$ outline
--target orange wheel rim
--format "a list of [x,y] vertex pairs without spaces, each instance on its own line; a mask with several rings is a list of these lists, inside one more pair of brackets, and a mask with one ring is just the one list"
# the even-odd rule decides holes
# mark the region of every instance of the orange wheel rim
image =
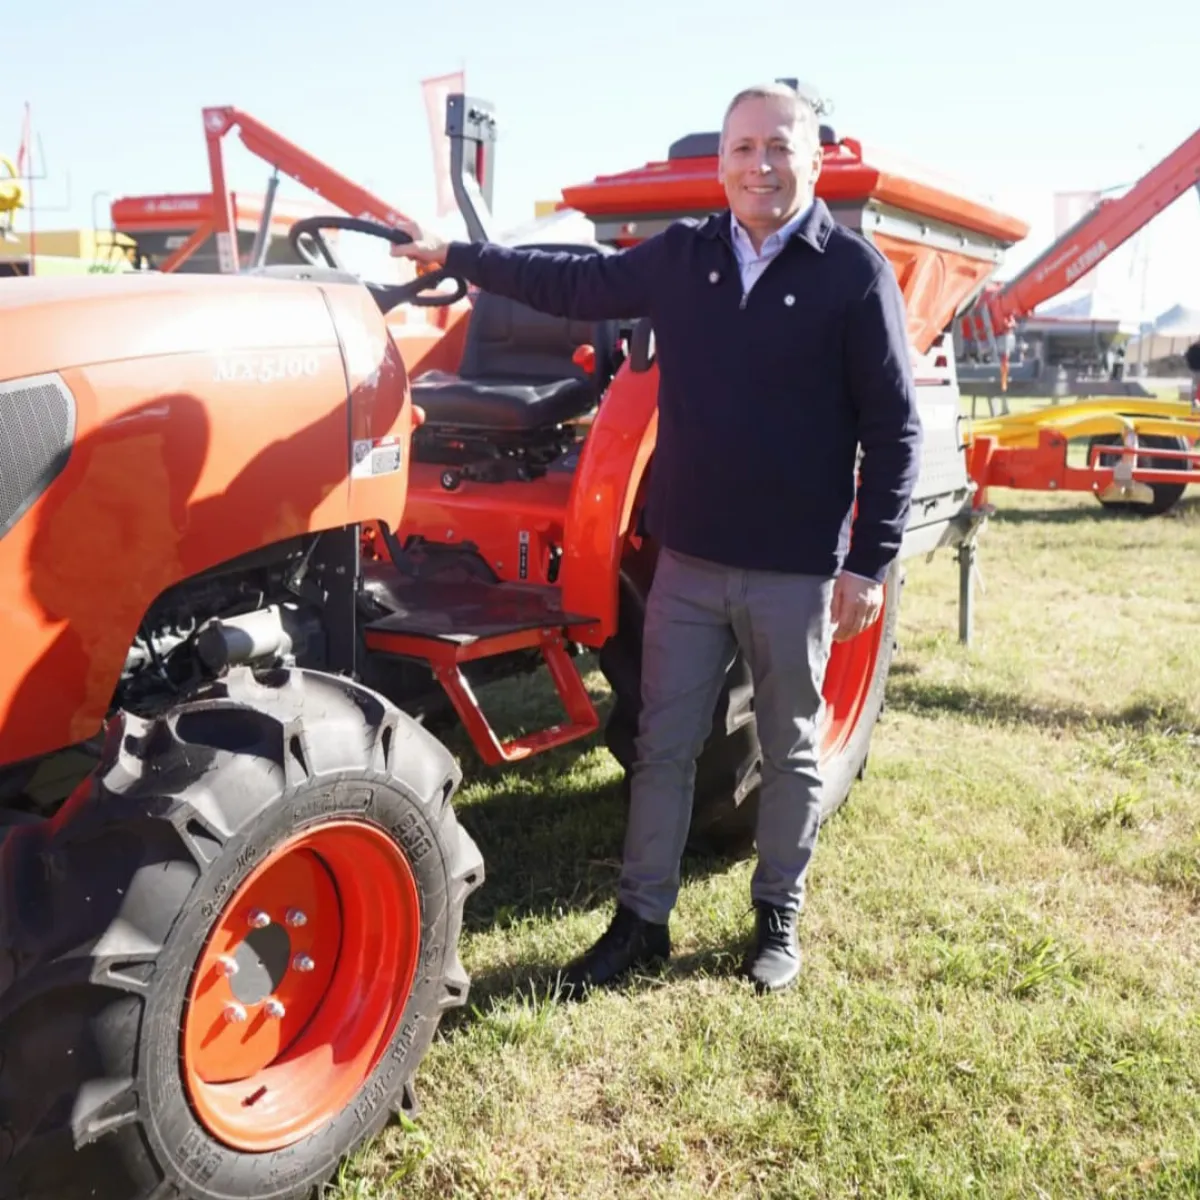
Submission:
[[[842,752],[853,735],[863,714],[874,676],[882,639],[884,616],[883,612],[872,625],[850,640],[833,643],[826,671],[823,692],[825,708],[818,738],[821,759],[826,760]],[[888,600],[885,592],[885,611]]]
[[418,958],[421,929],[418,889],[408,860],[394,840],[378,827],[357,821],[337,821],[299,833],[282,844],[245,879],[219,915],[197,965],[183,1016],[182,1057],[187,1092],[198,1118],[214,1137],[240,1151],[277,1150],[311,1134],[341,1113],[370,1076],[394,1034],[410,992]]

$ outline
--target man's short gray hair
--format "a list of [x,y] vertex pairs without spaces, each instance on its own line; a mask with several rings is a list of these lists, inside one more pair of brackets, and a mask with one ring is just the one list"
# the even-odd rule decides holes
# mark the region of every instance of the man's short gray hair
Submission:
[[741,90],[732,99],[726,108],[721,127],[721,142],[723,143],[729,117],[738,106],[749,99],[780,99],[790,106],[791,114],[803,139],[815,146],[820,142],[820,127],[818,114],[811,101],[788,84],[776,82],[754,85]]

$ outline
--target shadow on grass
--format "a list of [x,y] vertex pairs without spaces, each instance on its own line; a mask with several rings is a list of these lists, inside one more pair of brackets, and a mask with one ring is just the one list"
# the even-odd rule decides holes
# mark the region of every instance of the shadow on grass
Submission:
[[1194,717],[1181,703],[1169,702],[1158,705],[1148,702],[1136,702],[1114,710],[1091,709],[1081,706],[1040,701],[1018,694],[978,685],[968,686],[920,680],[919,674],[893,670],[888,681],[887,703],[890,709],[916,714],[947,713],[982,722],[1070,730],[1120,729],[1147,733],[1194,735],[1200,733]]
[[[457,808],[460,822],[479,847],[485,863],[485,883],[469,900],[464,917],[464,935],[514,929],[516,938],[524,922],[551,922],[601,909],[605,926],[614,903],[621,862],[627,810],[622,773],[604,748],[601,733],[499,773],[465,760],[468,767]],[[566,959],[553,959],[554,950],[521,957],[489,971],[473,972],[468,1006],[448,1012],[442,1026],[447,1032],[469,1025],[495,1001],[532,995],[540,1000],[553,992],[557,975],[584,945],[565,950]],[[733,951],[718,948],[674,959],[662,982],[697,972],[728,973]],[[689,849],[680,864],[683,884],[729,868],[731,856],[703,855]]]
[[[575,912],[588,912],[613,900],[619,873],[627,811],[621,770],[605,748],[603,730],[612,698],[604,686],[588,687],[601,722],[599,731],[583,739],[516,764],[490,768],[481,762],[463,728],[457,725],[439,730],[438,735],[464,766],[464,782],[455,802],[460,822],[477,844],[484,859],[486,876],[483,886],[471,898],[465,918],[465,931],[475,932],[512,925],[530,919],[551,919]],[[502,738],[544,727],[562,717],[551,688],[542,676],[524,676],[480,688],[479,698]],[[704,856],[688,851],[682,863],[683,879],[701,878],[728,865],[731,859]],[[593,677],[587,658],[581,664],[585,678]]]
[[[625,830],[626,806],[619,770],[613,776],[601,758],[607,753],[593,744],[585,762],[604,780],[593,783],[591,773],[580,770],[509,772],[504,785],[475,798],[467,797],[459,807],[459,819],[484,856],[487,877],[467,908],[466,930],[477,931],[511,925],[533,918],[553,918],[610,904],[615,896]],[[681,867],[685,883],[729,866],[730,858],[686,853]]]
[[[455,1031],[468,1029],[482,1019],[486,1020],[492,1009],[514,1000],[543,1005],[564,1006],[589,1002],[590,995],[586,992],[574,999],[557,993],[558,981],[568,961],[523,960],[472,976],[468,1002],[464,1007],[448,1010],[439,1027],[439,1033],[452,1036]],[[746,949],[751,943],[751,926],[748,922],[745,935],[728,944],[715,944],[684,954],[676,954],[663,966],[633,973],[605,990],[628,997],[647,994],[690,978],[737,979]]]
[[[590,773],[566,762],[556,772],[552,761],[506,775],[506,785],[465,801],[459,807],[459,820],[478,845],[486,866],[485,883],[469,900],[464,918],[464,935],[515,928],[530,920],[550,922],[602,909],[605,926],[614,904],[625,828],[626,804],[620,773],[604,772],[603,750],[593,744],[587,761],[606,782],[588,783]],[[447,1033],[469,1027],[495,1003],[523,997],[539,1003],[550,1002],[560,971],[586,946],[577,944],[556,958],[552,949],[518,958],[488,971],[473,972],[468,1006],[447,1012],[440,1027]],[[662,986],[683,976],[705,973],[724,975],[736,969],[740,949],[713,948],[673,959],[663,975],[632,980],[622,986],[633,989]],[[683,884],[726,868],[731,859],[686,852],[680,867]]]
[[1111,509],[1094,500],[1091,504],[1082,503],[1077,506],[1057,508],[999,508],[990,521],[996,525],[1013,525],[1042,524],[1068,526],[1118,522],[1135,525],[1148,521],[1189,519],[1200,520],[1200,496],[1186,496],[1165,514],[1153,515],[1144,511]]

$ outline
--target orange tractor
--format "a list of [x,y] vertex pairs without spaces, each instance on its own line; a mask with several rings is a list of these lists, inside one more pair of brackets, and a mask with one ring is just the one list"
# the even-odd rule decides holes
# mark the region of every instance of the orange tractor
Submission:
[[[466,897],[483,882],[483,861],[452,808],[461,768],[423,723],[440,712],[457,714],[486,763],[514,762],[597,732],[600,720],[576,666],[581,651],[595,651],[616,697],[605,736],[619,762],[628,766],[638,709],[640,620],[656,557],[639,515],[654,457],[656,381],[652,329],[623,322],[583,325],[537,314],[434,273],[397,283],[365,283],[341,269],[321,229],[357,230],[399,244],[387,207],[257,125],[253,147],[351,214],[296,221],[287,236],[298,259],[242,267],[229,228],[218,139],[247,118],[233,110],[207,110],[214,228],[192,231],[193,251],[212,235],[223,274],[144,273],[74,280],[16,280],[0,288],[0,988],[0,1200],[132,1200],[146,1196],[307,1198],[392,1112],[414,1110],[413,1076],[445,1010],[468,995],[457,949]],[[836,215],[886,252],[904,289],[925,431],[924,463],[901,559],[949,545],[970,548],[982,518],[966,470],[948,329],[1024,228],[935,184],[874,166],[860,144],[827,131],[822,192]],[[864,765],[883,697],[898,616],[902,565],[888,575],[882,619],[832,655],[822,742],[829,812],[841,804]],[[741,662],[732,665],[699,766],[692,844],[740,851],[752,837],[759,764],[751,685]],[[715,207],[712,136],[678,142],[665,162],[566,193],[602,226],[580,254],[603,254],[679,213]],[[502,741],[482,711],[473,685],[545,663],[565,710],[553,728]],[[494,127],[487,107],[455,96],[448,111],[458,191],[475,236],[484,236]],[[658,216],[624,218],[631,198],[660,196]]]

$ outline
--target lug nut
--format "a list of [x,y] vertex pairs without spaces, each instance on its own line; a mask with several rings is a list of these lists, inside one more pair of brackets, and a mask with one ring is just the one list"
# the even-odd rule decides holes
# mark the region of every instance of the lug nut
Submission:
[[233,1003],[225,1007],[224,1014],[225,1019],[228,1023],[235,1024],[239,1024],[247,1021],[247,1013],[245,1008],[241,1004]]
[[294,927],[301,927],[307,924],[308,919],[306,915],[303,911],[296,908],[291,908],[286,915],[286,920],[288,925]]
[[216,961],[216,968],[219,973],[229,979],[238,973],[238,964],[233,958],[227,955],[222,955]]
[[286,1013],[285,1006],[277,999],[272,997],[264,1004],[264,1010],[269,1017],[276,1019],[282,1019]]
[[307,973],[313,971],[315,967],[314,960],[306,954],[298,954],[293,960],[292,965],[295,970],[302,973]]
[[254,928],[259,929],[267,927],[271,922],[270,916],[264,910],[254,910],[249,914],[248,921],[249,925]]

